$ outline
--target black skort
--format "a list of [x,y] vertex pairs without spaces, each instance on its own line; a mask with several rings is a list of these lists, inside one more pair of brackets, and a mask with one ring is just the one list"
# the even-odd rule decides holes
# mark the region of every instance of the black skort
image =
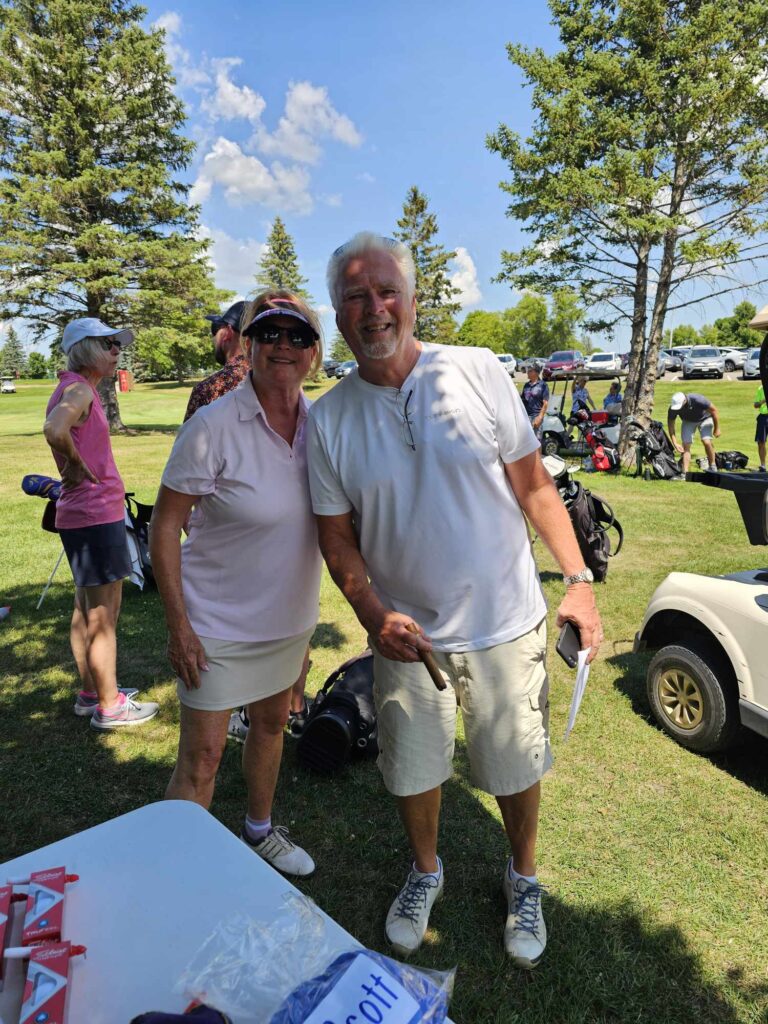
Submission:
[[76,586],[81,587],[97,586],[122,580],[131,574],[132,567],[127,538],[125,521],[73,529],[60,529],[59,533],[70,565]]

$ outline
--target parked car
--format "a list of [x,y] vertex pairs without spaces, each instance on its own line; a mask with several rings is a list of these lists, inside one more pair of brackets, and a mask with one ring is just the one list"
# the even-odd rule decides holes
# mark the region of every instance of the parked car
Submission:
[[618,371],[622,369],[622,359],[620,354],[616,353],[595,353],[588,356],[585,363],[585,370],[598,370],[608,372]]
[[517,363],[518,370],[526,373],[530,366],[536,366],[541,371],[546,362],[545,358],[538,356],[523,356],[518,358]]
[[0,383],[0,393],[7,394],[16,393],[16,388],[14,380],[10,378],[4,378]]
[[664,357],[666,361],[666,371],[671,372],[678,372],[682,370],[682,360],[679,355],[670,350],[662,349],[659,355]]
[[739,349],[728,347],[720,347],[718,350],[724,359],[724,368],[726,372],[733,372],[737,369],[742,369],[749,353],[749,349]]
[[694,377],[711,377],[722,378],[724,374],[724,359],[717,348],[704,346],[694,346],[683,360],[683,369],[682,376],[684,380]]
[[340,363],[335,370],[335,375],[338,380],[350,374],[357,366],[356,360],[348,360]]
[[749,352],[742,369],[742,379],[748,379],[759,378],[760,375],[759,368],[760,348],[755,348]]
[[509,375],[514,376],[517,368],[517,361],[514,356],[507,354],[499,354],[498,358],[503,367]]
[[[654,591],[635,639],[634,651],[656,650],[646,674],[647,695],[652,713],[660,727],[683,746],[703,754],[725,749],[737,738],[741,725],[768,738],[768,659],[764,656],[768,645],[768,572],[763,568],[714,576],[688,572],[672,572]],[[768,494],[767,474],[701,473],[697,482],[734,491],[750,543],[768,545],[768,523],[764,517]]]
[[682,364],[686,356],[690,353],[692,346],[676,346],[669,349],[668,351],[679,359],[681,364],[680,368],[682,371]]
[[330,378],[335,376],[335,371],[339,364],[336,360],[328,358],[323,360],[323,367],[326,377]]
[[545,380],[549,380],[554,372],[559,371],[573,372],[584,367],[585,360],[583,353],[575,350],[568,350],[552,353],[548,358],[544,366],[542,375]]
[[667,368],[667,358],[665,354],[660,350],[657,363],[657,370],[656,374],[657,378],[661,378],[666,374]]

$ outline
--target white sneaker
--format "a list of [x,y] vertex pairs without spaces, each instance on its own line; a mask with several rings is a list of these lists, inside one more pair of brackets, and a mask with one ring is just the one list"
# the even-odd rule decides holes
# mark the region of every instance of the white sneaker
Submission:
[[387,938],[395,951],[402,955],[408,955],[414,952],[420,947],[427,929],[432,906],[442,893],[444,880],[442,866],[438,859],[439,874],[422,873],[412,869],[405,884],[392,904],[387,915],[385,929]]
[[239,743],[244,743],[248,733],[249,725],[244,708],[232,712],[230,716],[227,732],[227,736]]
[[508,903],[508,913],[504,935],[505,949],[515,964],[523,969],[532,969],[536,967],[542,956],[546,946],[547,934],[542,911],[541,900],[544,888],[537,883],[531,883],[521,878],[513,880],[511,876],[511,865],[508,863],[504,876],[503,887]]
[[289,839],[287,828],[279,826],[272,828],[268,835],[255,842],[249,838],[244,827],[241,831],[241,836],[242,841],[274,868],[284,874],[293,876],[306,877],[312,874],[315,870],[315,863],[308,853]]

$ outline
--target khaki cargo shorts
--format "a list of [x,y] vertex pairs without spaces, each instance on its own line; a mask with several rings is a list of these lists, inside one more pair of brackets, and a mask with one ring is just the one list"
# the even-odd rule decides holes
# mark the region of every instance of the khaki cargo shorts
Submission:
[[460,653],[433,652],[448,687],[438,692],[422,663],[400,663],[383,658],[374,648],[374,694],[378,715],[380,753],[378,763],[386,788],[396,796],[416,795],[441,785],[451,776],[455,742],[457,704],[461,708],[470,764],[470,783],[491,795],[502,796],[524,791],[538,781],[553,765],[549,739],[548,681],[545,664],[546,644],[546,620],[516,640],[483,650]]

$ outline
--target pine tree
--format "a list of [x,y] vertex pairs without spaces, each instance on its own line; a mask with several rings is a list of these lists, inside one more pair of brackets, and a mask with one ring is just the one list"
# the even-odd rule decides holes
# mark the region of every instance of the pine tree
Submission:
[[293,240],[280,217],[276,215],[266,245],[266,249],[261,259],[256,277],[258,289],[279,288],[287,289],[308,300],[310,296],[305,287],[308,282],[301,274]]
[[487,144],[510,164],[511,179],[501,185],[511,200],[507,214],[521,223],[530,240],[516,252],[503,252],[501,280],[545,294],[569,285],[593,313],[587,329],[608,329],[623,321],[631,332],[631,352],[624,403],[625,425],[632,417],[645,421],[651,414],[658,354],[667,312],[763,281],[768,215],[768,152],[765,147],[768,107],[765,85],[768,62],[768,5],[759,2],[682,0],[548,0],[561,41],[555,53],[510,44],[507,52],[531,87],[536,120],[527,140],[502,124]]
[[6,376],[19,377],[24,375],[27,363],[24,349],[12,324],[8,330],[6,340],[0,352],[0,374]]
[[[173,93],[173,75],[164,54],[164,32],[141,27],[144,9],[127,0],[0,0],[0,280],[6,316],[25,319],[37,339],[59,335],[67,321],[78,316],[98,317],[113,326],[160,327],[170,319],[195,323],[189,340],[195,347],[209,337],[199,312],[217,307],[220,294],[212,285],[204,240],[197,237],[197,211],[186,203],[188,187],[177,178],[189,162],[194,146],[178,133],[184,119],[183,106]],[[122,426],[111,380],[104,380],[100,394],[113,430]]]
[[407,193],[403,208],[403,216],[397,221],[398,229],[393,234],[410,248],[416,268],[417,335],[422,342],[450,342],[455,339],[456,329],[455,316],[462,307],[454,300],[460,291],[452,285],[448,272],[448,262],[456,257],[455,251],[447,251],[433,239],[438,231],[436,215],[428,210],[428,198],[413,185]]
[[337,329],[331,342],[330,357],[338,362],[348,361],[354,359],[353,353],[339,330]]

